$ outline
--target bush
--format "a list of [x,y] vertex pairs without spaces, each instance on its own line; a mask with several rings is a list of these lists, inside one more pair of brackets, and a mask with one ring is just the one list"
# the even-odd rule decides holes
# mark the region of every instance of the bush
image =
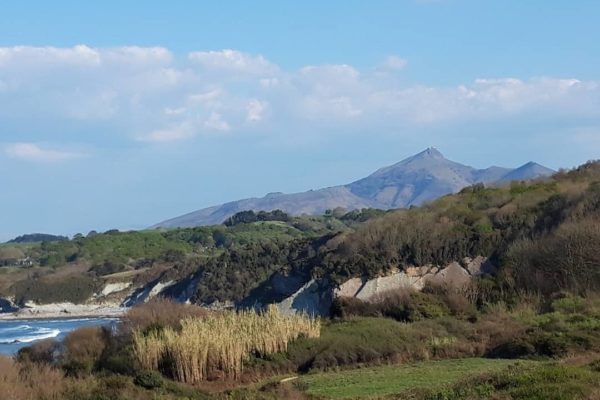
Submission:
[[64,377],[60,371],[47,365],[35,363],[27,363],[21,364],[12,359],[4,357],[0,357],[0,396],[2,399],[13,400],[62,399],[61,394],[65,387]]
[[490,350],[487,355],[488,357],[497,358],[503,358],[508,359],[528,357],[534,355],[536,352],[535,346],[528,341],[521,338],[517,338],[501,344]]
[[600,359],[599,359],[592,362],[588,365],[591,370],[596,372],[600,372]]
[[568,335],[561,335],[554,333],[529,332],[523,336],[510,340],[495,347],[488,352],[488,356],[495,358],[523,358],[535,356],[558,358],[566,355],[569,348],[573,346],[571,339]]
[[77,304],[82,303],[91,298],[97,287],[97,284],[92,277],[82,275],[57,278],[49,277],[39,277],[33,276],[22,281],[17,282],[12,289],[17,303],[22,305],[29,301],[33,301],[39,304],[44,304],[64,302],[71,302]]
[[577,296],[573,296],[567,293],[561,293],[555,296],[556,298],[551,304],[552,311],[568,314],[583,313],[586,308],[586,303],[584,298]]
[[349,297],[343,297],[337,298],[332,302],[331,313],[332,317],[342,318],[354,316],[372,317],[381,316],[391,318],[398,321],[411,322],[440,317],[451,314],[449,308],[440,298],[435,295],[428,293],[405,290],[397,290],[383,293],[367,301]]
[[488,398],[523,400],[565,400],[588,399],[595,398],[592,393],[597,393],[599,387],[600,376],[586,368],[559,365],[551,363],[541,363],[530,365],[520,365],[512,366],[502,372],[483,375],[469,379],[453,386],[449,389],[431,393],[420,398],[431,400],[452,400]]
[[284,360],[273,360],[284,367],[286,360],[289,366],[301,372],[313,370],[328,369],[357,364],[377,364],[383,362],[404,362],[431,359],[452,358],[484,355],[484,346],[475,335],[472,324],[447,317],[410,323],[402,323],[386,318],[375,318],[354,317],[342,320],[335,320],[325,325],[322,330],[321,339],[301,339],[291,344]]
[[102,276],[114,274],[123,271],[126,267],[121,263],[115,262],[113,261],[107,260],[102,263],[94,265],[89,271],[92,272],[97,276]]
[[103,327],[83,327],[69,333],[63,342],[64,350],[64,360],[63,367],[68,375],[78,377],[86,375],[92,372],[100,358],[106,347],[106,333]]
[[161,374],[159,372],[150,370],[144,370],[137,373],[133,382],[137,385],[147,389],[153,389],[162,387],[163,383],[163,379]]
[[58,354],[60,347],[60,343],[52,339],[47,339],[32,344],[31,346],[25,347],[20,349],[17,354],[17,360],[22,363],[29,362],[50,364],[54,363],[56,355]]
[[207,310],[195,305],[182,304],[170,299],[160,297],[156,297],[146,303],[138,305],[132,308],[123,316],[122,323],[125,332],[131,332],[135,330],[142,331],[153,329],[161,330],[168,327],[175,329],[181,329],[180,321],[187,318],[202,318],[208,314]]
[[97,369],[107,371],[118,374],[129,375],[133,376],[135,372],[135,368],[132,350],[131,336],[125,332],[120,332],[116,333],[105,331],[105,348],[97,364]]

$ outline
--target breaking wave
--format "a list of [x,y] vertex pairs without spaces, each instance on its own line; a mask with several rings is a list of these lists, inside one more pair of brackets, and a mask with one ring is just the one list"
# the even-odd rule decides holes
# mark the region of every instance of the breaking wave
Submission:
[[21,343],[29,343],[38,340],[57,337],[62,332],[58,329],[40,327],[33,327],[29,325],[18,325],[20,326],[11,327],[0,330],[0,344]]

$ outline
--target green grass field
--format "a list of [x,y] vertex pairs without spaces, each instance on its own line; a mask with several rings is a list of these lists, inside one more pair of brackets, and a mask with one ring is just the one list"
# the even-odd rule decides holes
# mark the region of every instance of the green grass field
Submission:
[[464,378],[481,373],[499,371],[518,362],[525,363],[522,361],[494,359],[471,358],[467,359],[432,361],[401,365],[392,365],[355,369],[336,372],[319,373],[302,376],[299,380],[300,385],[306,388],[306,392],[313,395],[339,399],[348,398],[366,398],[390,395],[413,389],[423,388],[436,389],[445,387],[453,384]]

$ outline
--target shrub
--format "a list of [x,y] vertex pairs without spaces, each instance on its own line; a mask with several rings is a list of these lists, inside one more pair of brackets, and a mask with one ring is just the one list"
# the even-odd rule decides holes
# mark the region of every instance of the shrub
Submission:
[[53,367],[47,365],[35,363],[28,363],[22,364],[5,357],[0,357],[0,393],[2,399],[18,400],[47,399],[62,399],[61,394],[65,387],[65,381],[61,372]]
[[578,367],[558,365],[551,363],[532,364],[512,366],[501,372],[481,375],[459,383],[447,389],[427,394],[421,398],[432,400],[452,400],[486,398],[490,398],[522,400],[562,400],[591,399],[598,389],[600,380],[598,375],[588,369]]
[[63,366],[68,375],[79,377],[90,373],[96,365],[106,347],[105,333],[104,328],[98,327],[82,327],[68,334],[63,342],[64,350],[63,358],[64,356]]
[[89,271],[92,272],[97,276],[103,276],[117,273],[122,272],[126,267],[121,263],[116,262],[111,260],[107,260],[102,263],[94,265]]
[[510,340],[495,347],[488,352],[487,356],[494,358],[519,358],[531,356],[536,353],[536,349],[534,345],[528,341],[521,338]]
[[105,348],[100,358],[97,363],[97,369],[109,371],[117,374],[134,375],[135,369],[132,346],[131,336],[125,332],[120,332],[116,333],[112,331],[105,331]]
[[561,293],[555,296],[556,299],[551,303],[551,307],[553,311],[568,314],[583,313],[586,308],[586,303],[584,298],[577,296],[573,296],[567,293]]
[[549,357],[558,358],[566,355],[569,348],[573,346],[571,338],[567,335],[562,335],[554,333],[540,332],[529,332],[524,335],[510,340],[495,347],[488,352],[488,356],[495,358],[519,358],[535,356]]
[[600,359],[599,359],[592,362],[588,365],[591,370],[596,372],[600,372]]
[[132,308],[123,316],[122,325],[126,332],[130,332],[135,330],[142,331],[150,329],[156,329],[160,330],[166,328],[181,329],[180,321],[187,318],[202,318],[207,315],[207,311],[199,306],[179,303],[173,300],[160,297],[156,297],[145,303]]
[[331,304],[330,315],[333,318],[347,318],[355,316],[375,317],[381,315],[381,311],[378,306],[372,303],[364,301],[360,299],[352,297],[336,297]]
[[331,313],[333,317],[343,318],[353,316],[373,317],[380,316],[392,318],[398,321],[412,322],[426,319],[435,318],[451,314],[448,306],[439,298],[433,294],[407,290],[397,290],[380,294],[367,301],[350,297],[344,297],[336,298],[332,304]]
[[17,352],[17,360],[20,362],[30,362],[52,364],[55,360],[55,358],[59,351],[60,343],[52,339],[47,339],[34,343],[30,346],[22,348]]
[[[484,346],[475,339],[472,324],[447,317],[433,320],[429,319],[411,323],[402,323],[386,318],[373,318],[354,317],[344,320],[335,320],[325,325],[319,339],[301,339],[291,344],[286,354],[286,361],[298,371],[302,372],[318,369],[328,369],[357,364],[377,364],[383,362],[403,362],[456,357],[479,356],[484,353]],[[275,360],[280,365],[285,366],[285,361]]]
[[143,387],[147,389],[153,389],[162,387],[163,383],[163,379],[161,374],[159,372],[151,370],[144,370],[137,373],[134,380],[134,383],[139,386]]
[[82,275],[59,278],[45,277],[37,277],[33,276],[22,281],[17,282],[12,289],[18,304],[24,304],[29,301],[33,301],[39,304],[43,304],[63,302],[82,303],[90,299],[97,287],[97,283],[91,277]]
[[542,356],[555,357],[555,358],[565,356],[567,353],[570,344],[569,342],[569,338],[565,336],[554,334],[545,334],[536,338],[535,345],[536,353]]

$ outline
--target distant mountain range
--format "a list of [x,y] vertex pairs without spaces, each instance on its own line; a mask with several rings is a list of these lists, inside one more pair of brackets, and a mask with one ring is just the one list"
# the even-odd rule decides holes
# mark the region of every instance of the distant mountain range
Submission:
[[408,207],[412,205],[419,205],[448,194],[457,192],[463,188],[478,183],[489,184],[507,182],[514,180],[529,180],[552,175],[555,171],[533,162],[514,169],[493,166],[485,169],[477,169],[446,159],[436,148],[428,148],[422,152],[390,166],[379,169],[367,177],[348,184],[293,194],[271,193],[261,198],[252,198],[235,201],[203,209],[162,222],[153,227],[162,228],[189,227],[222,223],[226,219],[238,212],[247,210],[264,211],[279,209],[293,215],[310,214],[323,214],[326,210],[341,207],[348,210],[367,208],[387,209]]

